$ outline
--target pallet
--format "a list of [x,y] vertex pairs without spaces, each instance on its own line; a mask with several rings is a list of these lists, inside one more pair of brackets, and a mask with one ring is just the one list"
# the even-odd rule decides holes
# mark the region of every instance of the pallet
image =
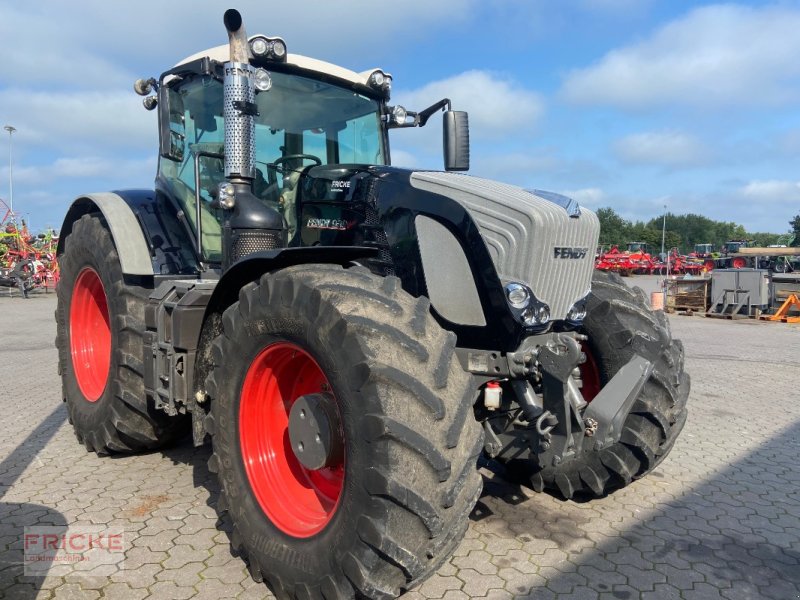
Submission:
[[752,318],[747,315],[741,314],[725,314],[711,313],[707,313],[704,315],[708,318],[724,319],[731,320],[740,320]]

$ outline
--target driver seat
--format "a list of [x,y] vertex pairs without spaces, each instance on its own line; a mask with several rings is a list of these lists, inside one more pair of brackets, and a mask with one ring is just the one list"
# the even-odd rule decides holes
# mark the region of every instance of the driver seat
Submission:
[[283,181],[283,188],[281,192],[280,201],[283,208],[283,213],[288,229],[288,239],[292,239],[296,232],[297,228],[296,204],[297,188],[301,172],[300,170],[292,170],[284,174]]

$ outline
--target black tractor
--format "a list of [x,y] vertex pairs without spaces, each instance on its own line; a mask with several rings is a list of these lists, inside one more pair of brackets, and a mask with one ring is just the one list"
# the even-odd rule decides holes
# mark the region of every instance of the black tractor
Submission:
[[[672,339],[664,313],[651,311],[642,290],[628,288],[618,277],[593,271],[600,224],[594,214],[567,197],[467,176],[469,153],[467,114],[452,110],[447,99],[417,113],[390,104],[391,76],[380,68],[361,73],[289,53],[283,39],[259,35],[246,37],[239,12],[228,10],[224,18],[230,44],[199,53],[153,79],[135,82],[147,109],[157,109],[161,148],[154,190],[127,190],[81,196],[72,203],[60,232],[57,342],[64,397],[78,440],[98,455],[153,450],[191,431],[195,445],[213,443],[209,467],[221,481],[218,510],[230,512],[233,544],[247,560],[254,579],[265,580],[279,596],[297,598],[396,597],[436,571],[460,542],[482,487],[479,460],[530,486],[568,499],[603,496],[651,472],[668,454],[684,424],[689,386],[681,344]],[[445,173],[390,167],[389,130],[423,125],[442,112]]]

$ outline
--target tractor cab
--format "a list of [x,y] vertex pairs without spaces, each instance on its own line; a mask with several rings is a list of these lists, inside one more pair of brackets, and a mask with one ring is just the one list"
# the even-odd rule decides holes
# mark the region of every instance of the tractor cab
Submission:
[[641,253],[644,254],[649,253],[647,244],[644,242],[629,242],[627,245],[627,252],[631,254]]
[[724,247],[724,254],[731,254],[739,252],[740,249],[748,247],[748,241],[744,240],[732,240],[725,242]]
[[[237,44],[220,46],[192,55],[156,79],[138,81],[135,88],[142,96],[156,89],[159,95],[145,98],[145,107],[159,109],[160,153],[156,189],[183,213],[201,265],[227,267],[250,253],[284,247],[311,245],[355,245],[359,242],[346,235],[330,244],[331,231],[346,231],[354,222],[354,216],[331,200],[348,195],[349,181],[334,181],[346,166],[384,166],[389,164],[388,132],[389,128],[423,126],[432,114],[450,106],[446,99],[417,114],[399,106],[388,106],[393,78],[380,68],[358,73],[315,59],[288,53],[284,40],[260,35],[246,37],[242,27],[229,32]],[[445,111],[446,170],[467,170],[468,157],[466,112]],[[301,210],[298,199],[302,176],[316,167],[325,187],[323,201]],[[304,231],[297,223],[310,224],[313,231]],[[232,47],[238,48],[238,57],[232,57]]]
[[[247,201],[257,208],[255,215],[262,219],[265,208],[277,212],[287,227],[287,244],[297,231],[295,199],[300,175],[306,167],[347,163],[385,165],[388,159],[385,132],[381,122],[382,100],[372,95],[354,93],[341,86],[293,73],[285,73],[272,69],[261,85],[268,88],[254,96],[254,164],[251,171],[252,195]],[[230,200],[219,196],[219,192],[226,182],[223,83],[214,73],[216,69],[209,63],[209,73],[199,69],[167,84],[164,96],[169,99],[168,122],[170,143],[159,159],[158,185],[162,192],[176,200],[189,218],[194,235],[198,235],[196,206],[200,207],[200,252],[205,261],[216,263],[222,262],[222,232]],[[264,250],[281,245],[276,235],[273,247],[263,235],[253,246]]]
[[696,257],[703,257],[710,256],[713,251],[713,245],[709,243],[703,243],[695,245],[694,253]]

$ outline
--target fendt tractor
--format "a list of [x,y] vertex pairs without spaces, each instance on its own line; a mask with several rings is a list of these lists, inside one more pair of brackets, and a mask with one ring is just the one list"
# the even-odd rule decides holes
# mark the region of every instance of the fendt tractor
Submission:
[[[147,109],[157,109],[160,144],[155,189],[88,194],[73,201],[60,231],[57,342],[64,400],[78,440],[98,455],[150,450],[192,433],[194,444],[212,443],[208,467],[219,479],[218,511],[230,513],[231,541],[257,581],[265,580],[280,598],[394,598],[434,573],[458,545],[483,486],[479,463],[533,488],[565,499],[601,497],[648,474],[665,458],[685,422],[688,384],[681,343],[673,340],[664,313],[651,311],[641,290],[628,288],[617,275],[593,272],[600,225],[595,215],[568,198],[468,176],[468,117],[444,99],[417,113],[390,103],[392,77],[380,68],[360,73],[288,52],[283,38],[246,35],[240,13],[231,9],[223,15],[230,43],[194,55],[158,77],[135,82]],[[389,133],[393,128],[422,127],[442,112],[444,173],[390,167]]]

